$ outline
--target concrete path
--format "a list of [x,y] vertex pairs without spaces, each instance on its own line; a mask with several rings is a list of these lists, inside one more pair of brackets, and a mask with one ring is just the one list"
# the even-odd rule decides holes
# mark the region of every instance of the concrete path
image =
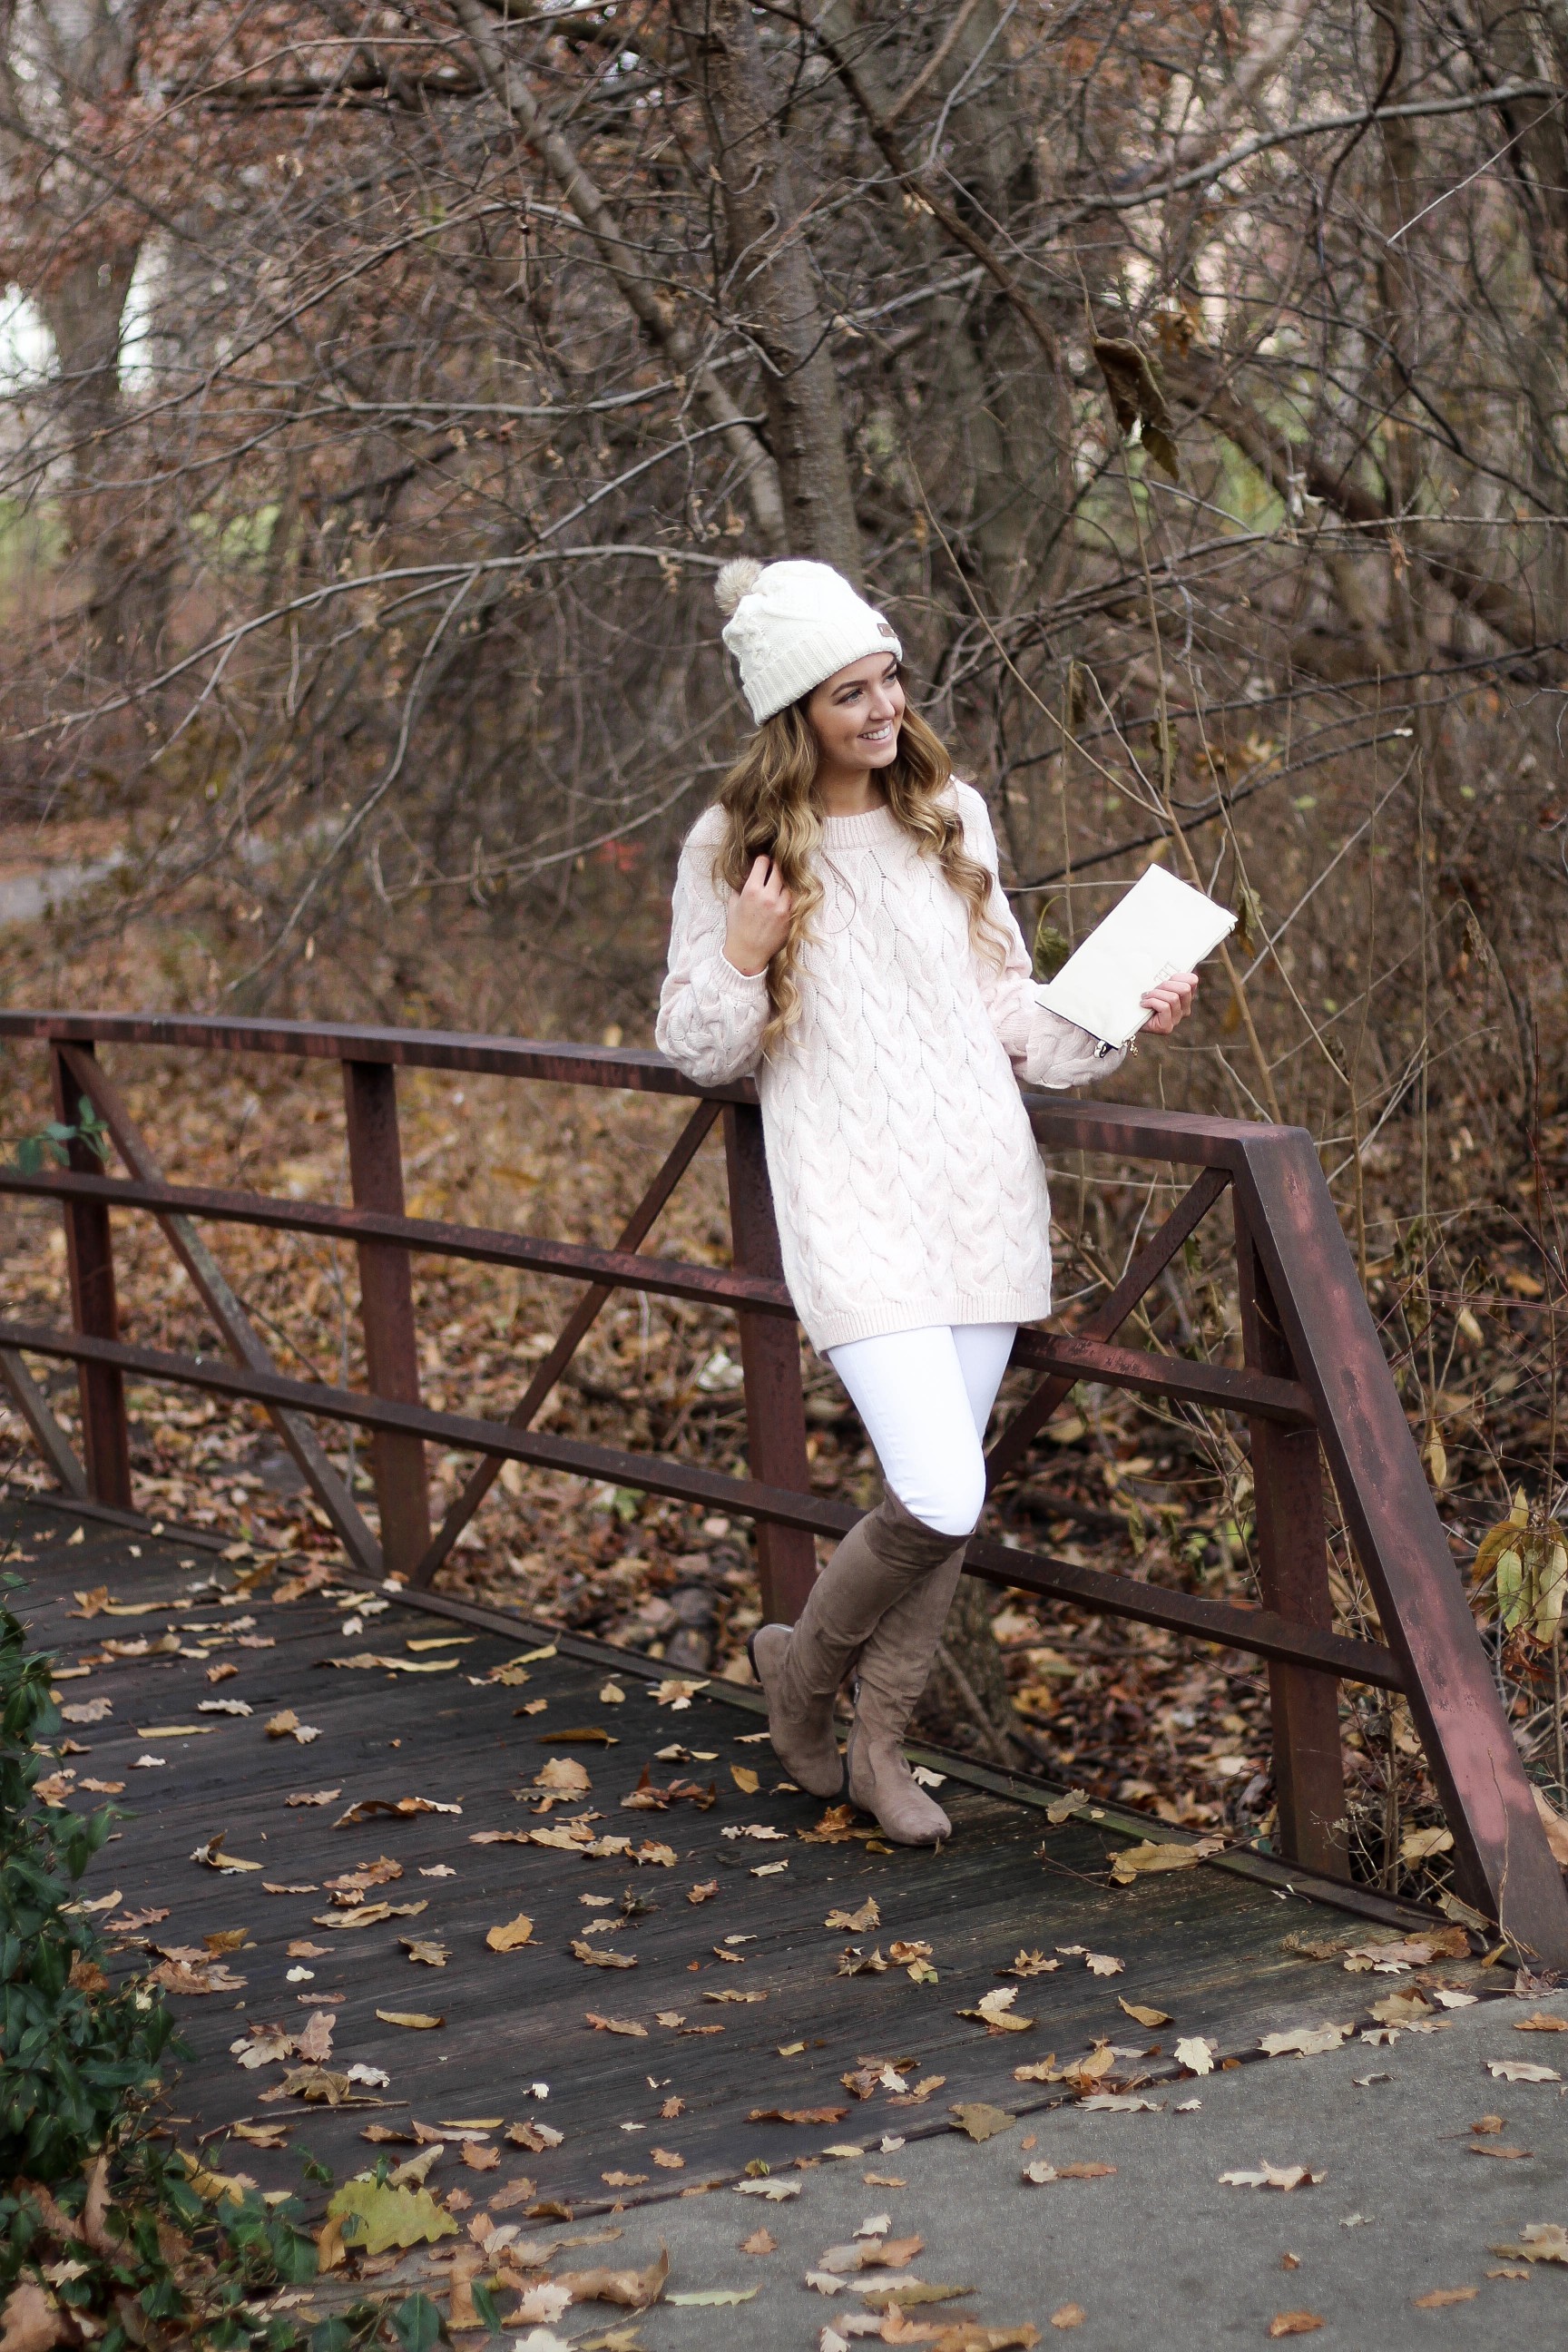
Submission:
[[[1568,2075],[1568,2036],[1514,2029],[1542,2011],[1568,2020],[1568,1992],[1463,2011],[1439,2032],[1304,2060],[1279,2058],[1149,2094],[1165,2102],[1161,2113],[1050,2112],[978,2146],[953,2136],[809,2171],[788,2202],[721,2191],[626,2214],[618,2242],[561,2253],[553,2267],[644,2263],[670,2250],[669,2294],[757,2287],[755,2300],[726,2307],[656,2306],[634,2339],[648,2352],[809,2352],[823,2329],[857,2314],[866,2273],[828,2300],[803,2285],[804,2273],[871,2216],[887,2215],[889,2236],[920,2234],[926,2246],[909,2267],[923,2281],[973,2284],[974,2295],[910,2315],[931,2326],[970,2317],[992,2328],[1032,2323],[1047,2346],[1061,2338],[1088,2352],[1177,2352],[1266,2343],[1279,2314],[1315,2315],[1321,2342],[1352,2352],[1568,2343],[1568,2263],[1523,2263],[1492,2252],[1532,2223],[1568,2224],[1568,2084],[1509,2084],[1488,2074],[1487,2059],[1525,2060]],[[602,2305],[574,2309],[537,2343],[591,2341],[631,2317]],[[1322,2180],[1288,2192],[1219,2184],[1221,2174],[1306,2164]],[[1114,2176],[1025,2186],[1021,2168],[1038,2161],[1114,2165]],[[764,2224],[779,2245],[771,2255],[746,2255],[740,2242]],[[1470,2299],[1421,2308],[1416,2298],[1469,2289]],[[1477,2155],[1475,2147],[1529,2150],[1526,2158]],[[902,2188],[866,2185],[868,2171],[903,2180]],[[1501,2133],[1470,2129],[1489,2116],[1504,2119]]]

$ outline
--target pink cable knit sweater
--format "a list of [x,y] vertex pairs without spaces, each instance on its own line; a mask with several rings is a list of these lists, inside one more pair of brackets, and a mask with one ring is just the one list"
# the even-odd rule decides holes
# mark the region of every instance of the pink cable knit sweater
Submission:
[[[1004,965],[969,942],[965,905],[887,810],[826,820],[820,857],[825,896],[799,964],[802,1017],[763,1061],[760,1041],[770,1013],[763,977],[740,974],[722,955],[730,892],[710,873],[723,818],[710,808],[685,841],[675,889],[670,954],[656,1032],[658,1046],[697,1084],[716,1086],[755,1072],[786,1278],[805,1331],[819,1352],[862,1337],[933,1325],[1032,1320],[1047,1315],[1052,1293],[1047,1182],[1016,1081],[1062,1089],[1114,1072],[1123,1059],[1040,1003],[1024,940],[994,878],[990,910],[1009,942]],[[996,876],[997,852],[983,797],[956,779],[948,788],[963,821],[966,848]]]

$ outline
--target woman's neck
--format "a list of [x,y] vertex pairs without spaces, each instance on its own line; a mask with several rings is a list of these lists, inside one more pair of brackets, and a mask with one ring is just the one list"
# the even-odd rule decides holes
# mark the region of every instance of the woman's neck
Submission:
[[823,767],[816,772],[816,787],[825,814],[829,817],[855,817],[871,813],[887,805],[887,794],[872,770],[842,771]]

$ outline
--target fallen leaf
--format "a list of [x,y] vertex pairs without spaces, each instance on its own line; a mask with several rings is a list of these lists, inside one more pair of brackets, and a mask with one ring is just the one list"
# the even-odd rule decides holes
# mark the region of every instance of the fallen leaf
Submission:
[[366,1670],[380,1669],[394,1673],[431,1674],[455,1670],[461,1662],[454,1658],[420,1660],[365,1653],[319,1659],[317,1664],[330,1667]]
[[1107,1955],[1086,1952],[1084,1956],[1086,1967],[1089,1972],[1098,1977],[1107,1978],[1124,1971],[1124,1962],[1119,1958]]
[[563,2144],[565,2135],[553,2127],[531,2118],[509,2126],[505,2137],[510,2144],[520,2146],[535,2154],[542,2154]]
[[1088,1808],[1089,1801],[1085,1791],[1075,1788],[1049,1802],[1046,1809],[1047,1820],[1054,1825],[1059,1825],[1074,1814]]
[[1513,2030],[1522,2032],[1568,2032],[1568,2021],[1547,2012],[1538,2011],[1527,2019],[1516,2021]]
[[824,1923],[826,1928],[855,1932],[867,1932],[880,1926],[880,1911],[875,1896],[868,1896],[859,1907],[853,1911],[842,1908],[830,1912]]
[[[197,1702],[197,1711],[222,1714],[229,1717],[243,1717],[251,1716],[255,1712],[249,1704],[237,1699],[207,1698]],[[237,1670],[231,1666],[226,1669],[215,1669],[214,1672],[232,1675]]]
[[1022,2178],[1032,2185],[1043,2185],[1059,2180],[1097,2179],[1111,2177],[1116,2173],[1116,2167],[1098,2162],[1079,2162],[1057,2168],[1044,2159],[1037,2159],[1024,2168]]
[[749,2255],[764,2256],[777,2251],[778,2243],[765,2225],[762,2225],[741,2244],[740,2251]]
[[445,2026],[444,2017],[424,2012],[408,2012],[379,2009],[375,2010],[377,2020],[402,2028],[413,2030],[431,2030]]
[[694,1885],[688,1892],[687,1898],[689,1904],[698,1905],[716,1895],[719,1890],[719,1882],[715,1880]]
[[618,2189],[647,2185],[649,2175],[628,2173],[623,2170],[604,2171],[600,2177],[605,2185]]
[[1531,1783],[1531,1788],[1536,1811],[1546,1834],[1548,1845],[1553,1858],[1560,1865],[1568,1866],[1568,1821],[1553,1809],[1537,1783]]
[[586,2021],[593,2029],[632,2038],[647,2038],[647,2029],[639,2022],[606,2017],[595,2012],[585,2012]]
[[389,1917],[418,1916],[427,1907],[427,1899],[421,1899],[412,1903],[394,1903],[378,1902],[325,1915],[313,1915],[312,1924],[334,1930],[355,1929],[377,1924]]
[[193,1852],[189,1857],[192,1861],[225,1874],[260,1871],[266,1866],[262,1864],[229,1855],[223,1850],[226,1832],[220,1832]]
[[1110,1868],[1113,1883],[1121,1887],[1134,1884],[1140,1877],[1196,1867],[1208,1853],[1215,1852],[1222,1841],[1203,1839],[1192,1844],[1146,1841],[1111,1855]]
[[321,1736],[320,1729],[301,1723],[296,1712],[290,1708],[284,1708],[269,1717],[263,1727],[268,1737],[275,1738],[291,1737],[300,1744],[310,1744]]
[[954,2014],[980,2021],[993,2033],[1032,2031],[1034,2019],[1016,2016],[1012,2013],[1012,2005],[1017,1998],[1017,1987],[1010,1986],[994,1990],[984,1996],[975,2008],[956,2011]]
[[972,2141],[982,2142],[1011,2127],[1016,2117],[992,2105],[982,2102],[965,2102],[952,2105],[950,2110],[956,2119],[958,2126]]
[[1531,2263],[1545,2261],[1568,2264],[1568,2229],[1558,2222],[1525,2224],[1520,2233],[1520,2243],[1491,2246],[1493,2254],[1519,2259]]
[[1413,1864],[1428,1859],[1436,1854],[1451,1851],[1454,1843],[1452,1832],[1445,1827],[1413,1828],[1401,1838],[1399,1849],[1400,1858],[1407,1864]]
[[1324,2176],[1302,2165],[1279,2167],[1264,2162],[1256,2171],[1236,2170],[1219,2176],[1220,2184],[1286,2191],[1320,2182]]
[[755,2286],[748,2290],[728,2289],[713,2289],[668,2294],[663,2299],[668,2304],[679,2306],[730,2306],[748,2302],[761,2291]]
[[1173,2021],[1170,2014],[1154,2008],[1130,2002],[1123,1997],[1118,1996],[1119,2006],[1133,2021],[1147,2028],[1163,2027]]
[[411,1962],[439,1969],[447,1966],[449,1956],[447,1948],[437,1941],[414,1937],[403,1937],[398,1939]]
[[1306,2335],[1319,2331],[1325,2324],[1321,2316],[1305,2309],[1277,2314],[1270,2322],[1268,2332],[1269,2339]]
[[[973,2285],[955,2283],[931,2283],[910,2279],[858,2288],[858,2293],[866,2308],[896,2315],[921,2306],[953,2302],[975,2293]],[[931,2341],[924,2329],[909,2333],[883,2334],[883,2342]]]
[[[528,2286],[510,2317],[508,2325],[550,2326],[568,2310],[573,2299],[571,2289],[552,2280],[546,2280]],[[548,2340],[552,2347],[563,2340],[552,2336]]]
[[1430,2006],[1419,1991],[1414,1991],[1391,1993],[1372,2006],[1371,2014],[1383,2024],[1393,2026],[1410,2026],[1430,2018],[1432,2013]]
[[837,1977],[851,1977],[863,1973],[876,1973],[886,1972],[888,1964],[879,1948],[867,1955],[858,1946],[846,1948],[839,1956],[836,1970]]
[[1562,2077],[1556,2070],[1542,2065],[1518,2060],[1502,2059],[1483,2061],[1492,2077],[1512,2083],[1538,2084],[1561,2081]]
[[1469,2143],[1470,2152],[1479,2156],[1503,2160],[1531,2160],[1532,2152],[1511,2147],[1478,2140]]
[[[579,1938],[571,1941],[571,1951],[584,1965],[615,1969],[631,1969],[639,1965],[636,1956],[602,1949]],[[491,1931],[491,1937],[486,1939],[493,1942],[495,1935],[505,1931]],[[495,1948],[510,1948],[505,1945],[497,1945]],[[528,1925],[531,1930],[531,1921]]]
[[1025,1950],[1021,1949],[1013,1963],[1002,1972],[1026,1979],[1059,1970],[1060,1959],[1054,1958],[1047,1958],[1038,1950]]
[[255,2125],[242,2119],[227,2126],[227,2135],[247,2144],[270,2149],[285,2148],[288,2144],[287,2136],[290,2126],[290,2119],[281,2119]]
[[719,2004],[755,2004],[764,2001],[768,1996],[765,1990],[742,1991],[736,1989],[704,1992],[702,1997],[705,2002]]
[[574,2304],[599,2300],[632,2308],[643,2308],[660,2299],[669,2272],[668,2252],[662,2249],[658,2260],[644,2271],[603,2269],[557,2274],[555,2284],[570,2288]]
[[1050,2324],[1053,2328],[1064,2331],[1074,2329],[1084,2323],[1087,2314],[1082,2306],[1074,2302],[1060,2306],[1050,2315]]
[[1424,2309],[1436,2309],[1466,2303],[1475,2299],[1479,2294],[1479,2287],[1470,2286],[1452,2289],[1436,2289],[1413,2298],[1414,2307]]
[[649,2152],[652,2161],[658,2168],[671,2170],[685,2168],[685,2158],[678,2153],[655,2147]]
[[392,1800],[377,1798],[361,1799],[351,1805],[333,1823],[334,1828],[358,1824],[377,1818],[407,1819],[431,1813],[460,1817],[461,1804],[413,1796]]
[[1300,2026],[1270,2033],[1261,2038],[1258,2046],[1271,2057],[1289,2054],[1301,2056],[1323,2054],[1339,2049],[1353,2030],[1352,2026],[1328,2023],[1317,2026]]
[[760,1784],[759,1775],[756,1770],[749,1767],[731,1765],[730,1769],[731,1778],[738,1790],[748,1795],[757,1793]]
[[1206,2076],[1213,2072],[1214,2055],[1217,2044],[1204,2037],[1186,2037],[1178,2040],[1174,2046],[1174,2056],[1177,2063],[1194,2075]]
[[848,2111],[846,2107],[819,2106],[821,2107],[785,2110],[781,2108],[753,2109],[747,2116],[748,2122],[778,2122],[794,2125],[829,2126],[842,2121]]
[[527,1915],[520,1914],[509,1922],[494,1927],[486,1933],[486,1943],[489,1948],[500,1952],[512,1951],[533,1942],[533,1920]]
[[788,2180],[773,2178],[746,2179],[733,2184],[733,2193],[763,2197],[771,2201],[783,2201],[799,2196],[803,2183],[798,2179]]
[[334,1801],[342,1794],[341,1787],[314,1792],[293,1792],[284,1801],[289,1808],[319,1807]]
[[461,2160],[467,2168],[477,2172],[486,2172],[499,2168],[500,2158],[500,2150],[481,2141],[469,2139],[464,2142],[461,2150]]
[[349,2248],[366,2255],[375,2255],[393,2246],[408,2247],[458,2234],[458,2224],[437,2206],[427,2189],[392,2188],[366,2175],[342,2184],[329,2200],[325,2223],[318,2240],[318,2260],[322,2272],[339,2266]]

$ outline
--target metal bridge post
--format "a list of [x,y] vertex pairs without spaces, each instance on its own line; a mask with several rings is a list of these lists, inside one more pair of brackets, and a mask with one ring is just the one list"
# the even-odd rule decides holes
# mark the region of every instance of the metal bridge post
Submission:
[[[747,1452],[750,1477],[769,1485],[810,1493],[798,1337],[795,1323],[778,1317],[742,1312],[738,1318],[748,1426]],[[737,1272],[782,1280],[782,1261],[764,1152],[761,1111],[752,1106],[727,1104],[723,1115],[733,1261]],[[810,1591],[816,1574],[815,1539],[810,1531],[757,1521],[755,1538],[763,1620],[794,1623]]]
[[[1279,1850],[1288,1858],[1325,1875],[1347,1877],[1343,1778],[1336,1679],[1311,1669],[1272,1660],[1268,1666]],[[1264,1605],[1293,1622],[1331,1633],[1334,1614],[1329,1585],[1319,1436],[1315,1427],[1293,1429],[1258,1417],[1249,1421],[1260,1583]],[[1295,1366],[1238,1197],[1234,1198],[1238,1284],[1245,1360],[1251,1369],[1294,1379]]]
[[[87,1492],[97,1501],[121,1509],[132,1508],[129,1434],[122,1374],[118,1367],[82,1363],[78,1371]],[[110,1210],[98,1202],[75,1201],[62,1206],[74,1328],[79,1333],[112,1341],[120,1338]],[[75,1127],[80,1112],[80,1089],[73,1084],[64,1055],[57,1049],[50,1055],[54,1112],[59,1123]],[[96,1152],[79,1138],[67,1146],[69,1166],[81,1172],[100,1176],[104,1171]],[[77,1049],[89,1058],[95,1049],[86,1043]]]
[[[409,1255],[405,1249],[384,1242],[357,1243],[363,1323],[369,1387],[377,1396],[416,1406],[421,1400]],[[347,1059],[342,1064],[353,1198],[357,1207],[399,1217],[405,1213],[395,1071],[391,1064]],[[411,1577],[432,1540],[424,1444],[416,1438],[379,1432],[373,1439],[374,1475],[379,1511],[383,1560],[387,1571]]]

